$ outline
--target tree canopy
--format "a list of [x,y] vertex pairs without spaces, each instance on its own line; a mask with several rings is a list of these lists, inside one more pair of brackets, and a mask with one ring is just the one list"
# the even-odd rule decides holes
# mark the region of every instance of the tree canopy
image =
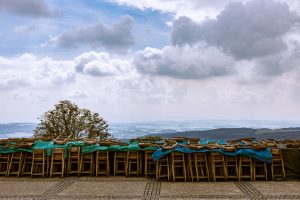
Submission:
[[35,130],[35,136],[48,136],[52,137],[65,136],[71,136],[71,138],[80,137],[98,138],[104,135],[108,136],[108,125],[106,121],[101,117],[100,117],[98,113],[94,113],[87,109],[83,109],[79,108],[76,104],[71,102],[67,100],[63,100],[56,104],[55,108],[46,112],[39,118],[40,122],[37,126]]

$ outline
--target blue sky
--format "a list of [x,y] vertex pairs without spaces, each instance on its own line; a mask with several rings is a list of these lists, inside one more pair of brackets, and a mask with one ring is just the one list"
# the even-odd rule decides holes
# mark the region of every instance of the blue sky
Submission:
[[130,15],[134,20],[134,25],[132,32],[135,39],[134,45],[130,46],[130,50],[134,51],[145,48],[150,45],[159,49],[170,42],[170,29],[165,22],[172,20],[172,15],[167,13],[163,13],[159,11],[150,9],[143,10],[133,7],[125,6],[121,6],[115,3],[104,1],[46,1],[49,9],[56,13],[52,17],[36,16],[23,16],[5,12],[0,15],[3,20],[0,21],[0,26],[2,27],[0,53],[9,56],[18,55],[30,52],[42,56],[50,56],[62,58],[70,58],[89,50],[104,50],[100,47],[94,48],[85,47],[85,48],[68,49],[68,52],[61,53],[64,50],[49,45],[45,47],[45,43],[51,38],[64,32],[99,23],[110,25],[119,21],[122,16]]
[[136,1],[132,0],[75,0],[0,0],[0,122],[36,122],[37,118],[60,100],[67,99],[101,114],[107,120],[113,122],[126,122],[168,120],[215,119],[257,119],[296,120],[300,119],[300,66],[300,2],[296,0],[216,0],[206,1],[192,0],[188,1],[174,0],[167,1],[161,0]]

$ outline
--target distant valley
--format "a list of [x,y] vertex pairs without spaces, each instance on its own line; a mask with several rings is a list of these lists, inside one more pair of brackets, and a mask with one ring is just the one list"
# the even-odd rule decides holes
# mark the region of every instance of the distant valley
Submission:
[[269,139],[300,139],[300,127],[295,128],[273,129],[263,129],[241,128],[222,128],[209,130],[199,131],[192,131],[180,132],[164,134],[153,134],[155,135],[164,137],[168,138],[178,136],[190,137],[194,137],[204,139],[211,139],[226,140],[242,138],[248,137],[255,138],[258,140]]
[[[136,137],[141,137],[147,135],[158,135],[166,137],[178,136],[199,137],[205,139],[228,139],[246,137],[254,137],[258,139],[272,138],[279,139],[300,139],[300,121],[283,121],[261,120],[187,120],[185,121],[157,121],[133,123],[109,123],[110,127],[109,131],[115,138],[122,139],[126,139]],[[37,124],[35,123],[9,123],[7,124],[0,124],[0,138],[19,137],[31,137]]]

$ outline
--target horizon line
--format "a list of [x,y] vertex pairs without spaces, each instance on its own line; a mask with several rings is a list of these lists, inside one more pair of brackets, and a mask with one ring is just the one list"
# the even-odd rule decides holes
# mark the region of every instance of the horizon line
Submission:
[[[161,120],[157,119],[159,120],[150,120],[132,121],[111,121],[105,120],[109,123],[114,123],[112,124],[120,123],[120,124],[124,123],[128,124],[133,123],[147,123],[166,122],[188,122],[207,121],[248,121],[253,121],[278,122],[295,122],[300,123],[300,120],[290,119],[194,119],[176,120]],[[37,124],[40,122],[38,121],[34,122],[24,121],[10,121],[4,122],[6,121],[0,121],[0,124]]]

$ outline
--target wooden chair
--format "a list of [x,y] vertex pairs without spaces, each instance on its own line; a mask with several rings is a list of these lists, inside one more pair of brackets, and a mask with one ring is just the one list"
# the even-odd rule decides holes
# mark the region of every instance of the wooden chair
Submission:
[[186,166],[187,172],[187,176],[188,180],[193,182],[194,180],[195,178],[196,180],[196,171],[195,166],[194,155],[192,154],[187,154],[186,158],[187,157],[186,161],[187,159],[187,168]]
[[32,160],[31,173],[31,177],[37,176],[41,176],[43,178],[45,177],[46,159],[45,150],[43,149],[34,149],[33,151]]
[[127,176],[134,175],[140,176],[138,175],[142,174],[140,172],[140,155],[139,151],[127,151],[127,162],[126,160],[127,167],[126,165],[127,172]]
[[198,182],[201,180],[205,180],[209,181],[210,177],[209,174],[208,161],[207,154],[205,153],[194,153],[193,158],[194,156],[195,170],[196,174],[196,178]]
[[254,159],[253,160],[253,179],[255,182],[257,178],[262,178],[266,180],[266,181],[268,180],[267,169],[267,164],[265,162]]
[[15,175],[18,177],[21,175],[22,169],[22,165],[24,157],[24,152],[14,152],[14,154],[13,152],[10,160],[8,172],[8,176]]
[[243,179],[251,179],[249,180],[253,181],[253,163],[252,158],[241,155],[239,157],[239,181],[241,181]]
[[167,180],[170,180],[170,168],[169,159],[169,155],[165,155],[165,156],[157,161],[158,162],[157,164],[156,175],[156,179],[158,180],[160,179],[167,178]]
[[46,168],[45,175],[48,177],[50,177],[50,173],[51,163],[52,157],[51,156],[47,156],[47,153],[46,156]]
[[272,180],[276,180],[280,179],[285,180],[286,176],[285,172],[284,163],[281,150],[279,149],[271,149],[272,158],[271,169],[272,176]]
[[218,153],[212,152],[214,153],[210,153],[210,157],[211,169],[212,180],[215,181],[218,179],[228,180],[227,179],[227,173],[225,161],[224,156],[222,153]]
[[77,174],[75,175],[80,176],[80,170],[81,156],[80,158],[81,148],[79,147],[71,147],[68,152],[69,152],[68,155],[67,173],[67,176],[74,174]]
[[81,155],[80,170],[80,175],[87,175],[92,176],[94,171],[94,153],[86,153],[88,154],[83,154]]
[[156,175],[157,161],[154,161],[152,157],[152,154],[155,152],[152,150],[146,150],[144,154],[144,173],[146,177],[153,176],[155,176]]
[[24,157],[22,165],[22,169],[20,177],[21,176],[27,176],[25,175],[31,176],[32,159],[32,153],[28,152],[24,152]]
[[110,174],[110,166],[109,151],[97,151],[96,154],[96,176],[103,175],[109,176]]
[[230,156],[226,155],[225,158],[226,163],[227,177],[229,179],[234,179],[238,180],[239,178],[239,166],[238,157],[236,156]]
[[8,176],[7,175],[8,171],[11,157],[12,154],[0,154],[0,175]]
[[174,150],[171,154],[171,166],[172,176],[174,183],[176,180],[177,179],[184,179],[182,180],[187,181],[186,165],[185,161],[185,157],[184,153],[175,151]]
[[52,151],[51,163],[50,170],[50,178],[54,175],[61,175],[61,177],[64,177],[65,165],[64,153],[64,149],[62,148],[54,148]]
[[127,176],[127,152],[125,151],[118,151],[114,152],[114,176],[120,175],[121,174]]

